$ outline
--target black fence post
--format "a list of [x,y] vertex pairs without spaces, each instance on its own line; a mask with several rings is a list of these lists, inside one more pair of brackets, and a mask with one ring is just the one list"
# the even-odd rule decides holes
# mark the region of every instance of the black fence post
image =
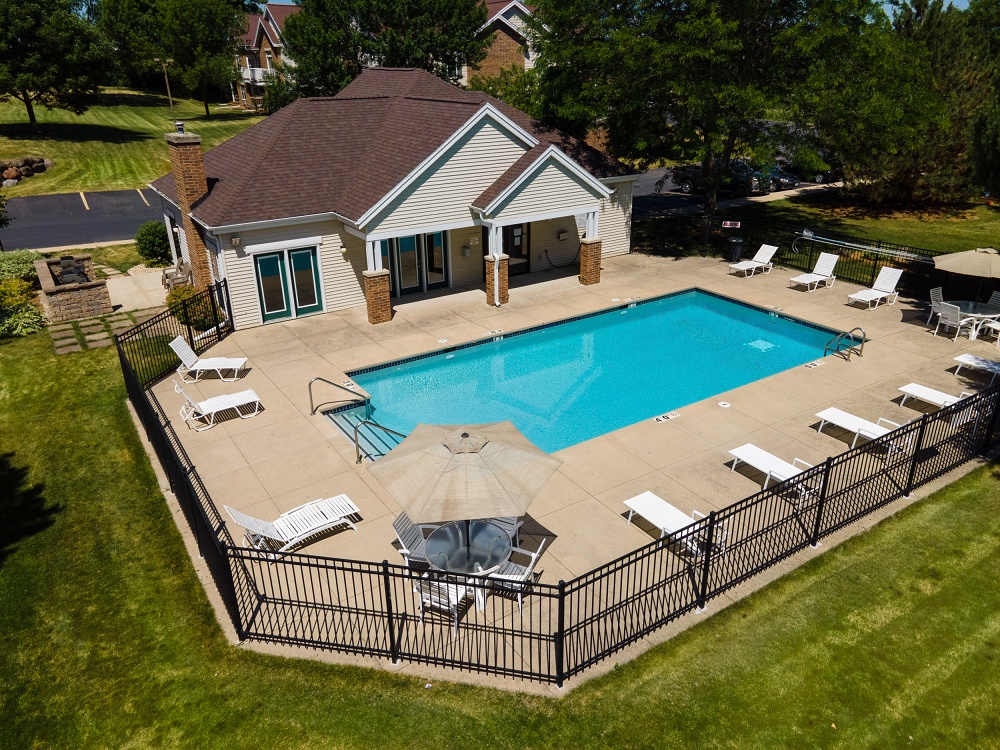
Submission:
[[818,544],[821,527],[822,515],[827,497],[833,458],[829,456],[824,463],[824,467],[816,510],[816,516],[810,544],[814,549]]
[[195,349],[195,344],[192,327],[190,321],[191,320],[188,308],[188,299],[181,299],[181,311],[182,321],[186,326],[188,342],[192,349]]
[[707,594],[713,543],[714,541],[714,532],[716,521],[716,511],[712,510],[708,517],[708,521],[706,539],[706,545],[703,554],[702,578],[700,584],[697,602],[697,606],[699,610],[703,610],[707,602]]
[[877,258],[872,258],[870,279],[868,284],[869,288],[873,286],[876,279],[879,268]]
[[229,582],[231,589],[233,601],[232,614],[234,618],[234,626],[236,630],[238,642],[242,643],[246,638],[246,630],[244,626],[242,603],[242,599],[236,591],[236,575],[234,569],[236,563],[231,553],[229,545],[224,542],[220,545],[221,552],[225,566],[229,573]]
[[557,614],[557,627],[554,639],[555,655],[555,683],[557,687],[561,688],[564,682],[565,674],[564,646],[565,642],[565,581],[561,579],[558,583]]
[[909,497],[913,489],[920,453],[922,449],[924,436],[929,415],[925,414],[920,419],[917,433],[916,442],[910,467],[907,482],[903,496],[907,498]]
[[223,279],[220,283],[222,293],[224,297],[227,313],[228,323],[228,327],[230,330],[235,328],[230,296],[228,290],[228,279]]
[[388,560],[382,560],[382,573],[385,597],[385,607],[387,619],[387,635],[389,643],[390,660],[395,664],[399,662],[399,654],[398,645],[395,633],[394,615],[392,603],[391,585],[389,565]]
[[990,412],[989,424],[985,432],[982,444],[978,448],[978,454],[984,454],[990,449],[994,442],[997,428],[1000,421],[1000,386],[994,391],[994,397],[990,402],[991,414]]

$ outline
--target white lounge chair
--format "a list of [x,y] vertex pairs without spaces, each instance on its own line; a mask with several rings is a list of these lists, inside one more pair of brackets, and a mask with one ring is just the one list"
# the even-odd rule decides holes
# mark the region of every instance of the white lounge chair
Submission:
[[357,531],[356,526],[348,517],[359,514],[359,510],[345,494],[316,500],[288,511],[272,522],[258,519],[224,505],[226,510],[234,521],[246,530],[245,539],[251,547],[264,551],[284,553],[308,539],[338,526],[347,526]]
[[880,302],[885,301],[889,304],[894,304],[898,296],[896,288],[903,271],[899,269],[883,266],[880,270],[872,289],[867,289],[848,295],[851,302],[859,302],[867,304],[869,309],[877,308]]
[[[179,336],[171,341],[169,345],[181,360],[181,364],[177,369],[177,373],[185,383],[192,384],[198,381],[202,374],[206,372],[215,372],[221,380],[229,382],[235,381],[246,364],[247,358],[228,358],[220,357],[200,359],[183,338]],[[227,378],[222,375],[224,371],[232,371],[232,378]],[[193,380],[187,377],[190,373],[194,373]]]
[[1000,374],[1000,362],[986,359],[967,353],[954,358],[955,361],[959,363],[954,373],[957,377],[963,366],[979,370],[988,373],[992,375],[991,384],[997,375]]
[[910,383],[897,389],[904,394],[899,407],[903,406],[908,398],[913,398],[941,408],[952,405],[964,398],[974,395],[973,393],[963,391],[960,396],[955,396],[914,383]]
[[420,621],[424,620],[424,611],[428,609],[444,612],[452,618],[454,631],[457,635],[462,604],[469,596],[468,588],[464,585],[432,579],[429,573],[423,576],[413,588],[418,597]]
[[778,249],[776,246],[762,244],[753,259],[729,264],[731,274],[734,273],[742,272],[746,278],[752,275],[758,271],[765,273],[769,273],[773,266],[771,260]]
[[[646,491],[639,495],[624,501],[624,505],[629,509],[628,524],[632,523],[633,516],[638,515],[660,530],[660,538],[669,537],[705,516],[701,514],[688,516],[653,493]],[[695,557],[699,556],[701,551],[697,538],[689,535],[679,541],[682,547]]]
[[833,286],[835,279],[834,271],[839,258],[838,254],[828,253],[821,253],[815,264],[813,271],[791,278],[790,283],[805,286],[810,293],[817,290],[820,283],[824,283],[824,286],[828,288]]
[[817,432],[821,432],[827,423],[834,425],[854,434],[854,438],[850,446],[854,448],[859,437],[863,437],[867,440],[875,440],[902,426],[902,425],[880,417],[876,424],[836,408],[832,407],[815,414],[817,418],[822,419]]
[[533,584],[539,575],[533,572],[547,540],[544,537],[537,550],[533,553],[517,547],[512,548],[512,554],[522,555],[530,560],[526,566],[508,560],[496,571],[488,575],[491,584],[494,589],[516,593],[517,597],[519,612],[522,608],[524,594],[529,592],[532,582]]
[[963,328],[968,330],[970,334],[976,330],[977,321],[975,317],[969,316],[963,317],[960,308],[956,305],[945,302],[942,302],[939,306],[938,322],[934,333],[935,337],[942,325],[947,329],[955,328],[955,336],[952,342],[956,342]]
[[943,295],[943,287],[937,287],[930,290],[931,305],[927,325],[929,325],[934,316],[940,314],[940,305],[944,302]]
[[[184,422],[197,431],[204,431],[214,426],[216,415],[229,410],[235,410],[241,419],[247,419],[257,415],[260,411],[262,405],[255,391],[249,389],[235,393],[213,397],[201,402],[194,402],[184,391],[178,382],[172,381],[175,386],[175,391],[185,397],[185,402],[180,409],[180,415]],[[244,410],[251,405],[254,409],[248,413]],[[201,422],[201,426],[196,426],[197,422]]]
[[[731,469],[733,473],[740,461],[767,475],[762,488],[766,489],[772,479],[778,482],[786,481],[796,476],[806,469],[814,466],[797,457],[790,464],[753,444],[746,444],[728,451],[734,458]],[[800,494],[807,488],[800,487]]]

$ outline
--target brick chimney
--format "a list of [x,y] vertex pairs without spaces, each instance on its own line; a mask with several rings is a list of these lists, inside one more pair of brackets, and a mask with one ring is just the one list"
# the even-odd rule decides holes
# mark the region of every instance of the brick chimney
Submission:
[[183,122],[177,122],[177,132],[166,133],[178,202],[182,217],[182,224],[191,265],[194,286],[202,290],[212,283],[208,252],[201,234],[190,216],[191,205],[208,191],[200,136],[183,132]]

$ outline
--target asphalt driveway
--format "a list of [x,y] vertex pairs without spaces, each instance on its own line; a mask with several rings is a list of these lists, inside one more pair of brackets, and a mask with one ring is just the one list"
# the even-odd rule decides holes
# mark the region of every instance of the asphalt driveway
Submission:
[[159,196],[148,189],[119,191],[71,193],[11,198],[7,204],[7,212],[12,221],[8,227],[0,231],[0,242],[5,250],[28,249],[41,249],[104,242],[132,240],[139,225],[149,220],[163,220]]

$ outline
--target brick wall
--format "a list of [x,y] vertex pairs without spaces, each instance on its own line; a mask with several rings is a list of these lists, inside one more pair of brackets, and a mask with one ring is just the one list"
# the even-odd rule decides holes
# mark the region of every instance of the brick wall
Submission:
[[391,321],[392,316],[390,293],[390,279],[388,270],[363,272],[364,286],[368,320],[372,325]]
[[[505,254],[499,255],[499,300],[501,305],[509,303],[509,256]],[[486,267],[486,300],[488,305],[495,306],[495,302],[496,298],[494,288],[494,272],[493,263],[496,261],[492,255],[485,255]]]
[[502,68],[514,65],[524,69],[525,61],[525,46],[523,41],[508,27],[504,24],[496,24],[493,42],[489,49],[485,58],[477,67],[470,67],[469,76],[478,75],[489,77],[497,76]]
[[188,133],[167,133],[166,137],[169,147],[172,168],[189,258],[192,267],[193,285],[202,290],[212,283],[212,276],[207,251],[199,229],[189,215],[192,203],[207,192],[207,183],[200,136]]
[[601,262],[602,240],[585,240],[581,241],[580,250],[580,282],[584,285],[590,285],[599,283],[601,274]]

